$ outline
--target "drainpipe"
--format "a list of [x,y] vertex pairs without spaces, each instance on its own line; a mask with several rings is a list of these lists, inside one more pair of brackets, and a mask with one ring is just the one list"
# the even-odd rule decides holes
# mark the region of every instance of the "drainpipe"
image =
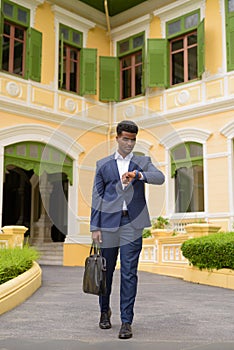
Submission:
[[[110,154],[111,148],[110,150],[111,139],[112,121],[112,102],[108,102],[108,115],[109,125],[107,133],[108,150],[108,154]],[[112,56],[112,48],[111,31],[110,20],[108,8],[108,0],[104,0],[104,5],[106,18],[108,34],[110,43],[110,56]]]
[[107,24],[108,34],[111,39],[111,33],[110,20],[109,15],[108,4],[108,0],[104,0],[104,5],[106,18]]

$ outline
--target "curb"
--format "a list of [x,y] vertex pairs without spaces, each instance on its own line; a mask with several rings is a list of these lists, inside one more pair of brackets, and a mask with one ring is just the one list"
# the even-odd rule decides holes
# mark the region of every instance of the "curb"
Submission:
[[40,266],[35,262],[33,262],[33,266],[29,270],[25,272],[13,279],[6,282],[0,286],[0,315],[12,309],[23,302],[28,298],[41,286],[42,278],[42,272]]

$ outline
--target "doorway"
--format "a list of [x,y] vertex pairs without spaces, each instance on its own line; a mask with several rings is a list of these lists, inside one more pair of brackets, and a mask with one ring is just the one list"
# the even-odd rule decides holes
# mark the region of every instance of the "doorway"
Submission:
[[71,158],[52,146],[43,144],[39,142],[22,142],[5,147],[4,160],[4,164],[5,172],[3,188],[3,210],[2,225],[22,225],[28,227],[26,234],[32,242],[38,243],[49,242],[64,242],[67,233],[69,181],[71,183],[72,166],[72,162]]

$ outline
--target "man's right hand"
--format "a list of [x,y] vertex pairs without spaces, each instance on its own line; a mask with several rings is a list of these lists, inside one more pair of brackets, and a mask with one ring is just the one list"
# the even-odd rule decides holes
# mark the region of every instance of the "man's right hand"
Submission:
[[96,231],[93,231],[92,234],[92,240],[97,243],[102,243],[102,235],[100,230]]

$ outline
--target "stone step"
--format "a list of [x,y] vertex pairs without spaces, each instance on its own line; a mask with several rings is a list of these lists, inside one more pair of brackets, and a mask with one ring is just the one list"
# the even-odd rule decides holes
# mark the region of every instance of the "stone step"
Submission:
[[49,243],[33,244],[32,246],[40,253],[40,257],[38,261],[39,264],[44,265],[58,265],[62,266],[63,264],[63,243],[58,242],[60,243],[54,242],[56,243]]

